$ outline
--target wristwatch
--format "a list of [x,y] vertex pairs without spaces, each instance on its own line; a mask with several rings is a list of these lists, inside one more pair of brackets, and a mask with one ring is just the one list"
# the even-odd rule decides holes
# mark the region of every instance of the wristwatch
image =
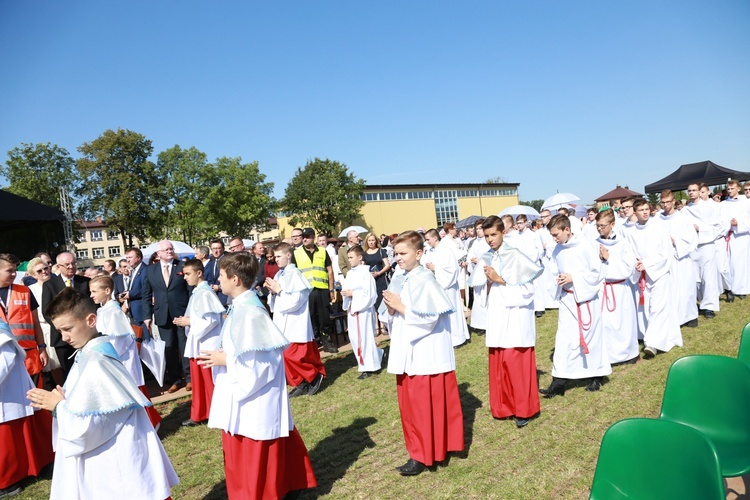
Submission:
[[41,343],[43,344],[39,344],[38,343],[37,348],[41,350],[41,349],[45,349],[47,348],[47,344],[45,343]]

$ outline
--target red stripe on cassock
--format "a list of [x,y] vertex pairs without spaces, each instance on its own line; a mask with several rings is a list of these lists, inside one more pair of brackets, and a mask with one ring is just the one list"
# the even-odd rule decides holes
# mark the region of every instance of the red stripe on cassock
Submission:
[[455,371],[440,374],[410,376],[403,374],[397,376],[397,393],[406,447],[410,457],[428,466],[444,460],[448,452],[462,451],[464,447],[463,415]]
[[[145,407],[149,419],[154,427],[161,423],[162,419],[160,415],[156,409],[152,406]],[[145,385],[137,387],[150,401],[150,395]]]
[[287,438],[260,441],[239,435],[232,435],[222,431],[222,440],[227,491],[230,500],[268,499],[281,498],[291,491],[317,487],[317,483],[304,442],[295,427]]
[[283,352],[287,384],[294,387],[300,385],[303,381],[312,382],[319,372],[326,377],[326,370],[321,360],[319,350],[314,340],[306,343],[291,343],[289,347]]
[[43,467],[54,461],[54,453],[52,449],[52,415],[46,410],[38,410],[31,416],[6,422],[0,424],[0,488],[5,488],[29,476],[37,476]]

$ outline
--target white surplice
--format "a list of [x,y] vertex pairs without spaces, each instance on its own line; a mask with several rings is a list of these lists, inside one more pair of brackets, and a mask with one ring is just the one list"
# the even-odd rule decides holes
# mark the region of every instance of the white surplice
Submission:
[[540,264],[544,270],[540,280],[535,280],[535,310],[554,309],[559,309],[559,302],[550,291],[554,289],[556,276],[552,272],[552,265],[551,263],[552,255],[557,244],[551,236],[547,227],[539,228],[535,233],[539,239],[542,249],[542,253],[540,257]]
[[129,319],[121,309],[117,302],[111,300],[97,310],[97,321],[96,326],[98,331],[106,336],[109,341],[115,348],[120,360],[133,379],[137,387],[145,384],[134,332]]
[[372,372],[380,370],[383,353],[382,349],[378,348],[375,339],[376,322],[374,305],[377,298],[376,284],[367,266],[360,265],[350,269],[342,285],[342,290],[350,290],[354,292],[352,297],[344,297],[342,306],[348,315],[349,337],[353,353],[357,362],[359,372]]
[[469,338],[469,334],[467,325],[463,310],[463,302],[461,299],[458,280],[459,266],[453,249],[455,245],[451,242],[446,240],[445,243],[441,240],[437,247],[427,254],[430,262],[434,264],[434,275],[438,283],[442,286],[453,305],[453,311],[450,317],[450,329],[453,346],[457,346],[466,342]]
[[[476,329],[486,330],[487,326],[487,295],[486,278],[484,275],[484,270],[485,264],[481,257],[485,253],[491,249],[484,238],[477,238],[472,245],[467,256],[467,269],[469,273],[468,284],[473,287],[474,299],[470,319],[471,326]],[[475,258],[476,262],[472,263]]]
[[273,321],[289,342],[294,343],[306,343],[315,339],[309,312],[309,297],[312,287],[309,282],[293,263],[284,268],[279,270],[274,278],[280,285],[282,290],[279,294],[270,294],[268,298],[269,307],[273,313]]
[[630,279],[635,269],[635,256],[628,240],[616,235],[614,239],[607,239],[597,238],[596,243],[606,248],[608,252],[608,259],[603,262],[603,268],[604,278],[601,295],[602,305],[602,319],[603,331],[611,364],[619,363],[630,360],[638,356],[638,327],[636,317],[636,308],[632,286]]
[[25,356],[24,350],[17,342],[8,325],[0,321],[0,424],[33,415],[34,410],[26,396],[27,391],[31,390],[34,386],[24,364]]
[[223,321],[223,317],[226,311],[218,298],[207,282],[204,281],[194,288],[185,313],[190,319],[190,325],[185,328],[187,338],[184,355],[188,358],[197,358],[202,350],[214,350],[218,348],[219,337]]
[[[636,224],[632,230],[627,233],[636,257],[644,264],[645,274],[644,304],[640,305],[640,292],[637,307],[643,318],[643,332],[644,345],[666,352],[675,346],[682,346],[682,338],[677,315],[677,306],[673,289],[674,283],[670,273],[675,254],[666,227],[657,219],[649,219],[646,224]],[[637,287],[641,279],[641,272],[635,271],[632,280]]]
[[691,255],[693,261],[697,283],[697,291],[696,295],[701,310],[708,310],[716,312],[720,310],[719,299],[723,289],[718,268],[717,249],[716,242],[717,238],[721,239],[720,206],[716,202],[699,201],[695,203],[690,203],[681,210],[689,219],[697,231],[698,240],[696,249]]
[[53,440],[56,451],[50,498],[56,500],[110,498],[163,500],[171,495],[171,487],[180,482],[144,408],[151,404],[132,382],[130,375],[116,358],[116,353],[106,337],[98,337],[89,341],[79,352],[64,386],[65,399],[56,406],[57,418],[53,420]]
[[750,202],[745,198],[738,197],[737,199],[727,199],[721,202],[723,220],[728,226],[732,218],[736,219],[737,224],[730,226],[725,236],[727,256],[730,273],[731,291],[736,295],[745,295],[750,294]]
[[579,238],[572,238],[566,243],[557,245],[553,253],[551,270],[555,276],[559,274],[570,274],[573,282],[562,287],[555,285],[554,292],[560,303],[558,322],[553,359],[552,377],[569,379],[579,379],[609,375],[612,371],[602,327],[600,293],[604,276],[597,246],[594,242]]
[[663,211],[659,215],[660,221],[665,225],[672,241],[674,256],[670,272],[673,282],[674,291],[677,295],[677,319],[680,326],[698,317],[697,296],[696,298],[697,289],[695,285],[698,280],[692,255],[697,251],[698,237],[691,219],[688,215],[675,210],[673,214],[667,216]]
[[215,386],[210,412],[208,427],[220,429],[232,435],[240,435],[257,440],[270,440],[288,436],[294,425],[286,388],[283,351],[290,344],[271,319],[253,290],[248,290],[234,299],[221,331],[220,344],[226,355],[226,366],[215,367]]

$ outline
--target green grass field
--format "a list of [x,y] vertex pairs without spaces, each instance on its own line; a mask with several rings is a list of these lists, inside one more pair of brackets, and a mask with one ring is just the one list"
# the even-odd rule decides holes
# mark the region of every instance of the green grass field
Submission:
[[[456,351],[457,373],[462,402],[467,449],[461,454],[451,456],[448,464],[414,477],[402,477],[393,469],[408,459],[404,446],[396,397],[395,376],[384,373],[359,382],[352,353],[335,356],[325,361],[329,376],[317,396],[292,399],[294,420],[309,450],[319,486],[302,494],[302,499],[326,496],[333,498],[587,498],[592,480],[601,439],[610,424],[627,417],[658,417],[667,370],[673,361],[688,354],[707,353],[736,356],[741,329],[750,319],[750,298],[729,304],[721,303],[722,310],[714,320],[699,319],[699,328],[683,328],[684,347],[633,365],[617,367],[598,393],[585,392],[582,387],[570,389],[565,396],[542,401],[541,416],[522,429],[517,429],[513,421],[495,421],[488,410],[487,351],[482,337],[473,336],[471,344]],[[160,434],[181,482],[173,491],[174,499],[225,498],[220,432],[214,429],[179,427],[189,414],[189,400],[181,400],[158,407],[164,418]],[[550,311],[537,322],[537,363],[542,387],[549,384],[557,311]],[[47,498],[50,481],[41,480],[29,486],[19,498]]]

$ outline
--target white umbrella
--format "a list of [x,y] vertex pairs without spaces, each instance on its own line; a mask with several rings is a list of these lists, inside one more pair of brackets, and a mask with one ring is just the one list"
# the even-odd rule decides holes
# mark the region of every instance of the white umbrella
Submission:
[[575,207],[575,216],[581,218],[586,216],[589,208],[591,207],[583,205],[579,205]]
[[150,370],[161,387],[163,383],[166,365],[165,356],[165,341],[153,337],[141,343],[140,357],[143,362],[149,370]]
[[[169,240],[172,244],[174,248],[176,258],[180,259],[184,257],[193,257],[195,254],[195,250],[184,242]],[[156,242],[141,250],[144,256],[148,260],[147,264],[151,264],[150,258],[153,253],[157,251],[159,242]]]
[[243,239],[242,241],[246,251],[249,251],[255,243],[255,241],[253,240],[247,239]]
[[339,236],[339,238],[341,238],[346,237],[347,233],[352,230],[357,232],[358,234],[362,233],[366,233],[370,231],[369,230],[361,226],[350,226],[344,229],[343,229]]
[[505,215],[510,215],[514,217],[522,214],[527,216],[528,220],[532,220],[539,219],[540,215],[533,207],[524,205],[517,205],[506,208],[497,215],[501,217]]
[[580,198],[575,195],[571,193],[558,193],[546,199],[543,204],[542,209],[553,208],[559,208],[561,205],[580,200]]

